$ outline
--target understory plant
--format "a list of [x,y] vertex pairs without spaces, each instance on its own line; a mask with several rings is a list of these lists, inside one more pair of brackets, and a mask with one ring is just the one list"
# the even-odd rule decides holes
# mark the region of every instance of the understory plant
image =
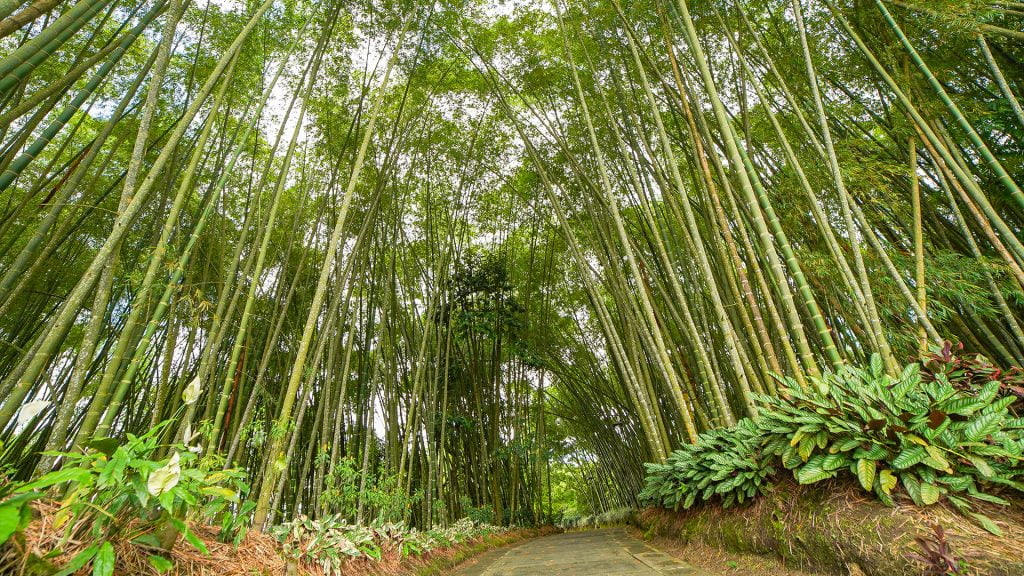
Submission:
[[1010,503],[995,493],[1004,489],[1024,491],[1020,478],[1024,473],[1024,420],[1009,411],[1016,396],[1000,392],[1005,389],[999,379],[987,379],[977,387],[951,380],[948,373],[932,372],[923,380],[920,364],[908,364],[897,377],[885,373],[881,359],[875,356],[866,368],[847,366],[813,379],[803,389],[793,379],[783,379],[779,396],[758,396],[761,405],[757,422],[743,421],[732,429],[707,432],[696,444],[675,452],[665,464],[650,464],[643,501],[670,508],[687,507],[719,495],[726,506],[762,490],[776,464],[791,471],[800,484],[813,484],[848,472],[867,491],[889,506],[898,487],[918,506],[932,505],[944,499],[994,534],[1000,530],[989,518],[973,510],[972,500],[1006,505]]
[[[1024,370],[1017,366],[1005,370],[997,366],[989,359],[981,354],[963,354],[963,343],[954,344],[946,340],[942,346],[935,346],[922,356],[921,361],[922,366],[921,375],[925,381],[939,380],[948,382],[956,388],[970,392],[978,389],[991,382],[999,382],[999,396],[1013,396],[1019,399],[1024,399]],[[1008,408],[1016,415],[1021,415],[1020,403],[1015,403]]]
[[347,456],[340,459],[324,478],[324,491],[321,497],[325,505],[325,511],[340,519],[352,520],[360,517],[360,498],[365,506],[363,512],[376,523],[398,522],[408,515],[412,507],[422,501],[423,493],[419,489],[407,495],[396,474],[365,472],[360,469],[352,457]]
[[644,489],[640,495],[641,501],[654,502],[669,508],[690,508],[697,500],[706,501],[718,497],[724,507],[744,502],[761,492],[766,484],[765,479],[776,471],[763,453],[758,427],[752,420],[744,419],[733,428],[712,430],[699,436],[697,443],[685,446],[671,454],[664,464],[647,464],[649,475]]
[[933,535],[915,537],[915,541],[922,550],[918,553],[912,553],[909,557],[920,562],[925,566],[921,576],[963,576],[968,574],[964,569],[962,560],[954,554],[944,530],[940,525],[936,524],[932,526]]
[[270,532],[281,544],[284,555],[302,565],[314,565],[329,576],[340,576],[347,562],[354,559],[363,558],[378,562],[388,550],[404,557],[424,554],[436,549],[454,546],[470,540],[505,531],[505,528],[474,522],[466,517],[446,527],[436,527],[430,530],[422,531],[409,527],[402,522],[376,522],[368,527],[349,523],[346,518],[336,514],[315,520],[303,515],[289,522],[273,527]]
[[[209,462],[201,462],[199,456],[184,445],[161,446],[160,437],[172,421],[165,421],[139,437],[128,433],[124,442],[113,439],[96,440],[83,452],[47,452],[63,461],[62,467],[31,482],[6,485],[7,496],[0,504],[0,525],[9,516],[19,522],[16,528],[23,529],[30,519],[29,501],[45,497],[48,491],[59,505],[53,524],[60,532],[58,540],[44,559],[60,556],[71,542],[88,542],[57,574],[68,575],[91,565],[94,576],[110,576],[117,562],[114,542],[127,541],[149,552],[148,561],[159,572],[169,571],[173,565],[167,556],[180,535],[193,547],[205,554],[208,550],[202,540],[189,529],[189,519],[220,524],[222,540],[238,543],[245,534],[244,518],[252,508],[252,504],[240,502],[248,490],[240,470],[219,470]],[[14,530],[0,529],[0,545],[13,535]]]

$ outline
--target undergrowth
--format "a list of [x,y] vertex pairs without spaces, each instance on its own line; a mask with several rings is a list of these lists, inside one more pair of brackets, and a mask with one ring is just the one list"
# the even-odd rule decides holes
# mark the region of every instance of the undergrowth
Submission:
[[759,396],[758,420],[744,420],[732,428],[703,433],[697,443],[674,452],[664,464],[647,464],[648,476],[640,497],[644,503],[675,509],[717,499],[725,507],[750,499],[766,488],[778,468],[790,470],[800,484],[811,484],[844,474],[856,479],[862,488],[889,506],[897,489],[921,507],[945,500],[995,535],[1000,529],[986,516],[974,510],[971,502],[980,501],[1009,505],[998,493],[1007,490],[1024,491],[1020,478],[1024,473],[1024,419],[1012,412],[1016,382],[1009,386],[1000,376],[1017,377],[1016,372],[982,371],[970,369],[984,364],[976,360],[966,362],[953,356],[948,345],[928,358],[923,378],[920,364],[910,364],[897,376],[887,375],[877,355],[866,368],[848,366],[814,379],[803,389],[792,379],[783,379],[779,396]]
[[[185,443],[169,444],[160,442],[177,420],[171,418],[138,437],[129,433],[124,440],[105,438],[92,442],[84,451],[44,453],[61,460],[61,468],[29,482],[0,482],[0,574],[10,569],[24,572],[24,563],[8,566],[6,548],[13,545],[25,555],[37,553],[47,575],[66,576],[86,571],[95,576],[144,572],[162,574],[187,569],[175,563],[188,555],[177,545],[182,539],[195,554],[209,558],[213,539],[236,549],[246,537],[254,502],[244,500],[249,490],[239,469],[221,469],[221,460],[212,457],[200,458],[198,451],[187,445],[193,436],[186,426]],[[349,524],[344,513],[313,520],[304,515],[270,530],[278,545],[270,554],[292,560],[302,573],[340,575],[351,559],[375,563],[426,555],[435,550],[448,550],[495,535],[509,534],[508,529],[465,518],[449,526],[422,531],[393,520],[407,504],[407,500],[391,497],[394,481],[373,479],[369,501],[381,512],[369,526]],[[345,494],[354,493],[354,476],[327,486]],[[33,546],[27,545],[26,534],[33,520],[42,524],[31,531]]]
[[593,527],[597,528],[627,524],[631,519],[635,512],[635,508],[623,507],[619,507],[595,514],[583,516],[564,516],[558,525],[562,528],[588,528]]
[[242,479],[243,472],[233,469],[221,470],[217,459],[202,459],[184,444],[163,445],[159,439],[174,421],[167,420],[140,436],[128,434],[125,440],[103,439],[95,441],[83,452],[49,452],[44,454],[62,459],[63,467],[26,483],[5,483],[0,486],[0,546],[25,529],[32,519],[31,503],[44,500],[57,502],[57,511],[52,520],[54,538],[43,561],[66,557],[69,549],[74,553],[58,565],[56,576],[64,576],[89,568],[94,576],[112,576],[118,563],[118,545],[127,541],[144,553],[147,562],[156,572],[163,573],[173,569],[170,553],[180,537],[199,553],[208,554],[207,545],[191,530],[190,521],[220,526],[218,539],[237,545],[244,537],[247,529],[243,520],[252,509],[252,503],[242,501],[249,488]]
[[435,550],[451,548],[475,540],[507,532],[508,528],[476,523],[466,517],[448,526],[421,531],[401,523],[377,523],[371,526],[362,526],[348,523],[343,517],[333,516],[314,520],[304,516],[300,517],[274,528],[270,531],[280,542],[285,556],[296,562],[300,569],[314,566],[321,572],[329,576],[341,576],[350,561],[358,559],[380,561],[387,552],[397,553],[398,558],[424,555]]

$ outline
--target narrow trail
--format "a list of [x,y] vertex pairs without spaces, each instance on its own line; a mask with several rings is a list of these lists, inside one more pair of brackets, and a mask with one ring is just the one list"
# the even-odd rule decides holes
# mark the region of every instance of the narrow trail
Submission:
[[461,576],[652,576],[666,574],[681,576],[707,576],[703,572],[632,537],[623,529],[601,529],[581,532],[564,533],[530,540],[520,545],[487,553],[478,561],[454,574]]

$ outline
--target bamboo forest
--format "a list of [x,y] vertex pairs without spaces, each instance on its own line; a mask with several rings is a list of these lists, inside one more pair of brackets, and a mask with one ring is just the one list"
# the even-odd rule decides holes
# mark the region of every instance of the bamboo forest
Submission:
[[1024,575],[1024,8],[1024,1],[994,0],[0,0],[0,574],[17,576],[478,574],[501,575]]

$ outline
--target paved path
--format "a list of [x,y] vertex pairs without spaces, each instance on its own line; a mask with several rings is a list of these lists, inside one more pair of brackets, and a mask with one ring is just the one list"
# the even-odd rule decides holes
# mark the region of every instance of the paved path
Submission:
[[487,553],[480,560],[456,573],[460,576],[653,576],[660,575],[691,576],[706,576],[695,568],[664,553],[630,536],[623,529],[602,529],[558,534],[530,540],[521,544]]

